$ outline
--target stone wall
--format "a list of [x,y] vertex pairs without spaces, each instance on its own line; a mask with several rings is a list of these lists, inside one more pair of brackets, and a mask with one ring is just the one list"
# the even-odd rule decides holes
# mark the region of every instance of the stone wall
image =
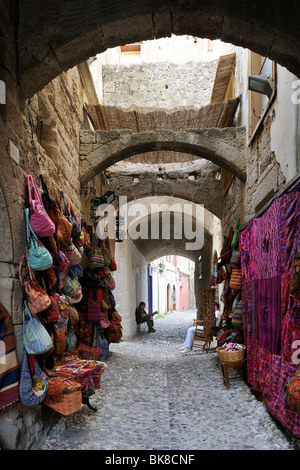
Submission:
[[161,63],[146,64],[118,65],[106,65],[102,67],[103,86],[103,105],[114,106],[129,109],[134,109],[138,107],[139,110],[144,108],[151,109],[165,109],[169,110],[179,107],[200,107],[209,104],[217,65],[217,60],[209,62],[201,63],[190,62],[183,64]]

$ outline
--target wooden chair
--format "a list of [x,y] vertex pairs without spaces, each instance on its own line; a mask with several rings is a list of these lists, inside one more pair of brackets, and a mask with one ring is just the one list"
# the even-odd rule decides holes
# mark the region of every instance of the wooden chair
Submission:
[[195,348],[203,348],[207,353],[210,349],[210,347],[213,340],[212,328],[215,327],[216,323],[214,303],[215,303],[215,289],[211,288],[202,290],[203,320],[194,319],[194,323],[195,329],[191,350]]

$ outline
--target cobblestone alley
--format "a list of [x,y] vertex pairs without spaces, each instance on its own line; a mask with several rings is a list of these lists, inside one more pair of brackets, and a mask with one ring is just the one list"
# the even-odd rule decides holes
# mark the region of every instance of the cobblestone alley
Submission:
[[96,413],[85,406],[77,413],[68,417],[62,417],[52,429],[39,448],[45,450],[206,450],[294,450],[293,443],[272,418],[261,401],[254,397],[249,388],[242,380],[231,382],[231,386],[228,390],[223,383],[220,365],[214,348],[207,354],[201,350],[183,354],[179,349],[184,339],[186,331],[195,316],[195,312],[190,311],[183,313],[171,313],[155,322],[156,332],[152,334],[142,331],[132,339],[118,344],[111,344],[110,353],[106,360],[108,366],[102,377],[102,387],[91,398],[91,404],[97,408]]

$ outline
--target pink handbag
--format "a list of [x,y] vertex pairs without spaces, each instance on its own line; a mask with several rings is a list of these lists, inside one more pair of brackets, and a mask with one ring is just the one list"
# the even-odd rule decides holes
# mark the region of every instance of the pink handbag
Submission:
[[[33,177],[31,175],[27,175],[27,182],[29,198],[30,212],[30,223],[31,227],[35,234],[39,237],[46,237],[55,234],[55,226],[53,222],[48,215],[46,211]],[[31,186],[33,189],[33,199],[31,192]]]

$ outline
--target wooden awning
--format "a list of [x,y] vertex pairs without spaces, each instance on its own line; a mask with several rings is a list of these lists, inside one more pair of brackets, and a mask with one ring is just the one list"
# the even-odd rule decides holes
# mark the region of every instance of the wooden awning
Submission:
[[221,103],[226,100],[226,93],[230,84],[232,77],[235,65],[236,58],[236,54],[235,53],[226,55],[220,57],[217,68],[215,78],[214,85],[211,97],[211,104]]

